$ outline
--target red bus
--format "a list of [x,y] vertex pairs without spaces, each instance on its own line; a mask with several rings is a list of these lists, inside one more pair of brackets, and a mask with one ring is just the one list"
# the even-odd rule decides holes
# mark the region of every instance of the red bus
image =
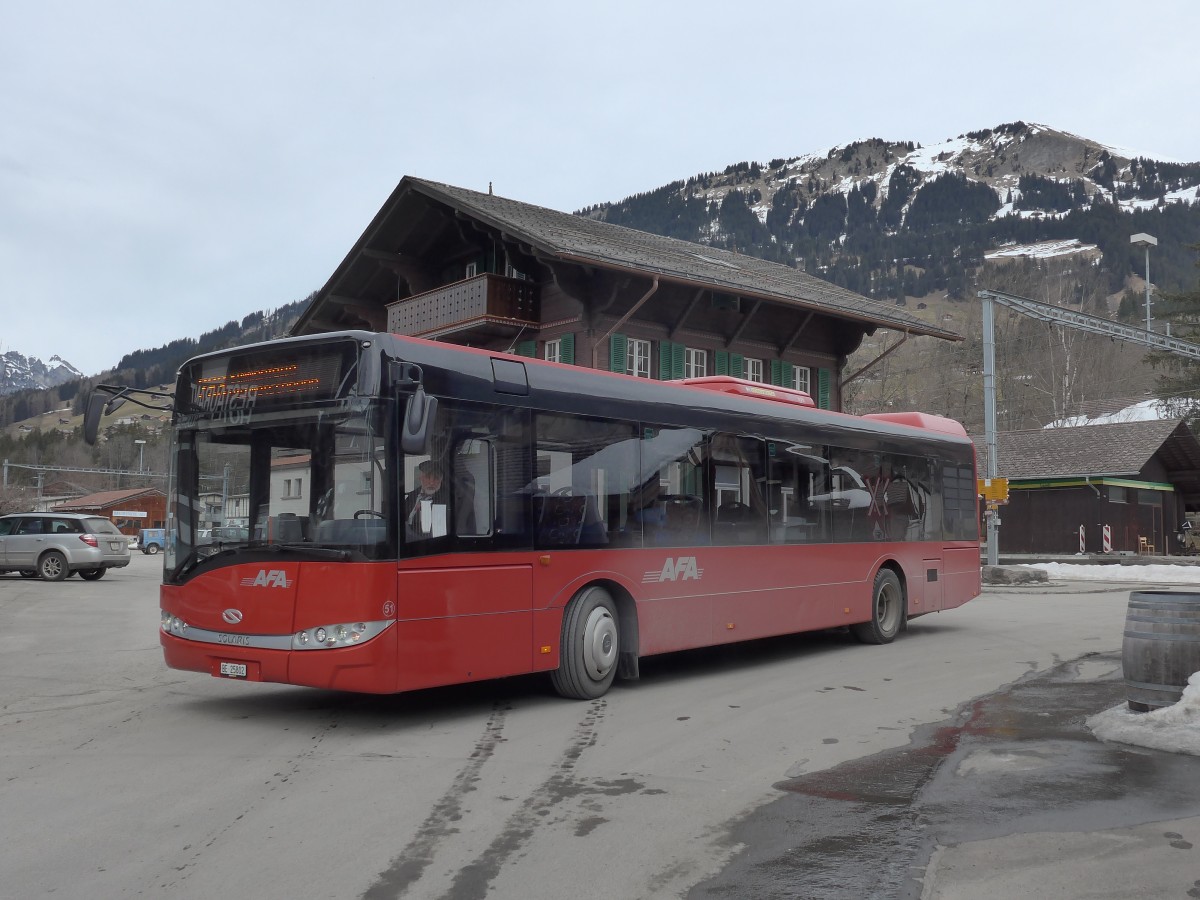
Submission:
[[615,677],[637,678],[640,657],[782,634],[846,626],[864,642],[889,643],[913,617],[962,605],[981,591],[974,447],[958,422],[918,413],[854,416],[817,409],[805,393],[725,377],[660,382],[387,334],[344,332],[277,341],[196,357],[181,368],[174,400],[174,443],[161,608],[161,641],[167,665],[221,677],[363,692],[388,693],[536,672],[548,672],[561,695],[584,699],[604,695]]

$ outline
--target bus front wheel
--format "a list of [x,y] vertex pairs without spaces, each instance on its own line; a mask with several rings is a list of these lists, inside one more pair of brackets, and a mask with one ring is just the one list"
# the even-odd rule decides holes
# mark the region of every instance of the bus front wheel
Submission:
[[564,697],[575,699],[595,699],[606,693],[613,681],[616,674],[620,648],[618,620],[615,602],[605,588],[593,586],[584,589],[571,600],[564,613],[559,668],[551,674],[552,682],[557,692]]
[[902,628],[905,617],[905,600],[904,591],[894,571],[884,568],[877,573],[874,582],[872,596],[872,616],[871,621],[851,626],[851,631],[858,640],[864,643],[882,644],[891,643]]

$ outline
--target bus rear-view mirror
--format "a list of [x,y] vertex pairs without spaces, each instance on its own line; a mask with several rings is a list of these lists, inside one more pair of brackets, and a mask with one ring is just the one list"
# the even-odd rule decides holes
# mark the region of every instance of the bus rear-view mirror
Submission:
[[404,452],[410,454],[427,454],[430,436],[431,424],[436,414],[438,402],[437,398],[427,395],[420,385],[408,399],[401,426],[401,447]]

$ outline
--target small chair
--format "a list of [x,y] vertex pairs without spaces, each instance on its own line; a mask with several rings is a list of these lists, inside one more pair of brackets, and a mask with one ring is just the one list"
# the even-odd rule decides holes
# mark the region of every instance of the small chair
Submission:
[[1155,555],[1155,549],[1153,545],[1148,542],[1147,538],[1143,536],[1139,536],[1138,541],[1138,555]]

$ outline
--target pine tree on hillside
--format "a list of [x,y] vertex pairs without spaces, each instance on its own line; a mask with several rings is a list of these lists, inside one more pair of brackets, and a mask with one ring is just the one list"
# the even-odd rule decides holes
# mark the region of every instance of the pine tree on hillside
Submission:
[[[1159,374],[1156,380],[1156,395],[1168,406],[1172,414],[1185,417],[1194,425],[1200,417],[1200,362],[1183,356],[1155,350],[1147,356],[1151,365]],[[1189,291],[1162,295],[1152,305],[1155,320],[1169,322],[1171,335],[1192,343],[1200,343],[1200,282]],[[1191,251],[1200,253],[1200,243],[1190,247]],[[1195,263],[1200,268],[1200,259]]]

